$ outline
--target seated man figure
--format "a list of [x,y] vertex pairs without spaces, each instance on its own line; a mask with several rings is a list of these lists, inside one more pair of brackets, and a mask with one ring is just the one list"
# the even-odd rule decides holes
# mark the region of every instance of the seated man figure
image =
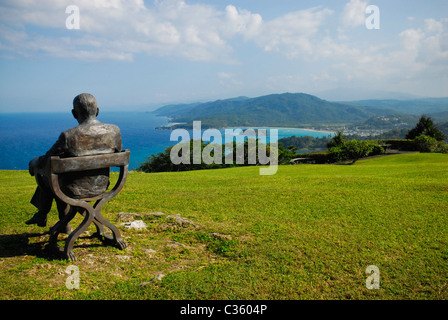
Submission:
[[[122,143],[120,129],[115,125],[102,123],[96,119],[99,111],[95,97],[89,94],[84,93],[74,97],[72,113],[80,125],[62,132],[57,141],[46,154],[30,161],[29,166],[30,175],[34,175],[34,169],[37,167],[43,167],[48,159],[52,156],[68,157],[72,157],[110,153],[118,152],[122,150]],[[62,191],[70,197],[77,199],[82,198],[90,198],[101,194],[106,191],[109,185],[109,169],[104,169],[82,172],[67,173],[62,176],[60,182]],[[46,177],[38,175],[35,178],[40,182],[30,202],[39,210],[32,218],[24,223],[29,224],[36,224],[42,227],[46,226],[47,215],[51,208],[53,199],[55,199],[61,220],[61,212],[67,212],[68,206],[55,196],[52,191]]]

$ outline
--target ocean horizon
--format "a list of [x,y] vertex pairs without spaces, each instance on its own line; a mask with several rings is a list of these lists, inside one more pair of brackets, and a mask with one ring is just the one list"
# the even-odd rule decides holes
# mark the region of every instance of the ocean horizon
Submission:
[[[1,154],[0,161],[0,170],[27,170],[29,161],[34,158],[43,155],[57,140],[61,132],[79,125],[69,112],[59,113],[0,113],[0,150]],[[98,120],[105,123],[110,123],[119,126],[122,134],[123,149],[131,149],[130,170],[138,168],[150,155],[162,152],[168,147],[177,143],[176,141],[170,141],[171,130],[161,130],[155,128],[170,125],[170,118],[155,115],[148,111],[116,112],[106,112],[99,113]],[[293,136],[302,136],[325,137],[331,135],[331,132],[297,128],[266,128],[270,129],[278,129],[278,139]],[[224,128],[220,130],[224,137]],[[191,138],[192,131],[188,129]]]

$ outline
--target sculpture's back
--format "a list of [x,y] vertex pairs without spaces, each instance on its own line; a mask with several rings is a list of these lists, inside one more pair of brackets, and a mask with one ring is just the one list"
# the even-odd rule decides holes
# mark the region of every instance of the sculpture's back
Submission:
[[[68,130],[63,133],[65,141],[68,156],[75,157],[90,155],[107,154],[121,151],[122,145],[121,134],[119,128],[115,125],[102,123],[98,121],[85,124],[81,124],[74,128]],[[67,173],[61,176],[61,187],[64,192],[74,198],[92,197],[105,192],[109,184],[109,169],[99,169],[81,173],[79,172]]]

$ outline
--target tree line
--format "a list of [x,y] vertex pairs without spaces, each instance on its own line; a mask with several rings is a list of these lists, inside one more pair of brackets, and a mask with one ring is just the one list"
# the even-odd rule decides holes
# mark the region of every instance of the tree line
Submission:
[[[278,149],[278,165],[290,164],[292,159],[300,157],[308,157],[316,159],[316,154],[298,154],[300,148],[326,148],[326,151],[317,155],[321,163],[332,163],[350,160],[354,161],[358,159],[384,153],[384,144],[381,139],[369,140],[348,139],[342,132],[336,132],[333,137],[316,138],[308,137],[291,137],[282,139],[275,145]],[[219,163],[206,163],[202,160],[199,164],[194,164],[193,153],[189,153],[190,161],[174,165],[170,156],[174,146],[170,146],[160,153],[148,157],[145,162],[141,164],[137,170],[144,172],[189,171],[189,170],[212,169],[254,165],[260,165],[258,155],[261,146],[266,152],[267,157],[270,153],[271,144],[262,145],[258,139],[252,142],[250,138],[241,143],[233,142],[233,146],[223,145],[218,148],[213,148],[213,146],[201,140],[201,154],[205,148],[212,150],[210,155],[216,159],[215,150],[221,150]],[[407,146],[411,146],[415,151],[448,153],[448,145],[443,142],[447,137],[434,123],[430,117],[423,115],[415,127],[408,131],[405,136]],[[237,149],[244,150],[243,155],[244,159],[228,161],[229,154],[237,154]],[[253,151],[257,156],[256,162],[251,164],[248,157]],[[193,140],[189,140],[190,147],[193,148]]]
[[[200,163],[194,163],[194,152],[189,152],[187,161],[182,161],[182,163],[174,164],[171,158],[172,151],[175,146],[171,146],[167,148],[162,152],[148,157],[145,162],[140,165],[137,171],[148,172],[186,171],[193,170],[226,168],[233,167],[256,165],[264,165],[259,158],[259,153],[261,148],[261,155],[264,151],[266,158],[270,156],[272,144],[262,144],[259,139],[250,138],[241,143],[234,142],[230,148],[226,143],[219,146],[212,143],[207,143],[200,139],[200,148],[197,152],[203,154],[204,150],[210,153],[210,157],[214,159],[218,157],[220,161],[215,161],[207,163],[202,156]],[[291,146],[285,147],[279,141],[276,145],[278,152],[278,164],[288,164],[297,154],[298,148]],[[194,140],[189,141],[190,146],[189,150],[194,150]],[[255,155],[255,164],[249,157],[249,155]],[[183,148],[178,148],[173,152],[182,152]],[[221,154],[218,155],[214,154],[220,150]],[[241,158],[234,156],[241,154]],[[181,157],[186,155],[178,155]]]

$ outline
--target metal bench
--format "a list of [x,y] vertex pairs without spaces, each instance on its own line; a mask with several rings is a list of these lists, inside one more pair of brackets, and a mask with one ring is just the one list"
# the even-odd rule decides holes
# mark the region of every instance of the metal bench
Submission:
[[[127,177],[130,154],[130,150],[124,150],[116,153],[86,156],[68,158],[52,157],[48,160],[46,166],[36,172],[47,177],[51,188],[56,196],[61,200],[70,206],[68,211],[60,215],[60,219],[50,230],[49,247],[63,253],[63,257],[72,261],[76,260],[73,250],[74,243],[83,232],[90,226],[92,222],[95,224],[97,231],[94,235],[105,243],[114,245],[121,249],[126,248],[126,243],[122,240],[120,232],[117,227],[104,218],[101,214],[101,209],[103,205],[114,197],[120,192],[124,185]],[[113,188],[99,195],[93,197],[79,198],[70,197],[61,190],[60,179],[60,175],[72,172],[87,172],[91,170],[105,169],[109,169],[112,167],[119,167],[120,171],[118,180]],[[65,246],[63,250],[57,244],[58,236],[65,228],[70,221],[75,217],[78,212],[84,216],[83,220],[75,230],[71,232],[65,242]],[[109,228],[113,235],[106,234],[104,227]],[[88,202],[95,202],[93,205]]]

